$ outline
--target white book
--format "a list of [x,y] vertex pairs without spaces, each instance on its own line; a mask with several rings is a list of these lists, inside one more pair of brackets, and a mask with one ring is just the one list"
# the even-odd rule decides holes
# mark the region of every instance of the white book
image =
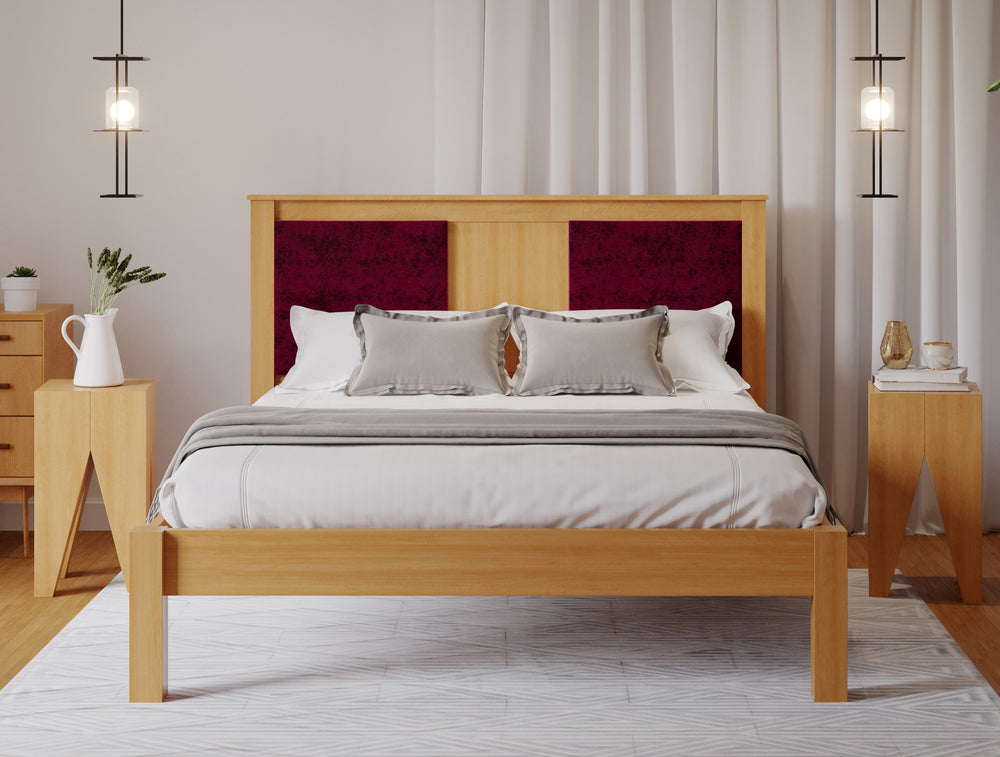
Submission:
[[958,383],[944,382],[893,381],[885,381],[875,378],[873,382],[875,387],[881,391],[918,391],[922,392],[945,391],[969,391],[971,388],[971,384],[967,382]]
[[924,366],[910,366],[904,369],[891,369],[883,366],[875,371],[873,378],[886,382],[913,382],[936,383],[961,383],[967,380],[967,368],[962,366],[941,370],[933,370]]

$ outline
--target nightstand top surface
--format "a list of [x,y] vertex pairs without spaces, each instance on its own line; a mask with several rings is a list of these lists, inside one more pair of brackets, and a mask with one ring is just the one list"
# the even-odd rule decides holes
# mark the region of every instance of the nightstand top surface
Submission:
[[39,318],[49,314],[64,310],[68,308],[71,314],[74,307],[70,304],[55,304],[51,303],[47,304],[39,303],[34,311],[14,312],[9,312],[0,308],[0,320],[12,321],[13,320],[39,320]]
[[75,386],[72,379],[54,379],[45,382],[36,392],[97,392],[120,391],[147,391],[155,386],[155,379],[149,378],[126,379],[123,385],[108,387],[85,387]]

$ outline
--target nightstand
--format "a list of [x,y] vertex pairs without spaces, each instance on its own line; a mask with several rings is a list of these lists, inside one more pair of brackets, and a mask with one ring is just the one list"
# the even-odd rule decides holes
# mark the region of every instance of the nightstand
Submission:
[[35,392],[35,545],[34,584],[36,597],[52,597],[56,591],[58,580],[65,575],[92,473],[97,474],[118,557],[127,585],[129,578],[129,532],[133,527],[144,524],[155,487],[155,381],[151,379],[128,379],[123,386],[100,388],[75,387],[71,380],[48,381]]
[[970,603],[982,602],[982,395],[974,383],[969,392],[881,392],[869,382],[868,453],[869,544],[868,564],[870,596],[888,596],[923,461],[926,457],[935,488],[963,600]]
[[73,313],[73,306],[68,304],[39,304],[35,310],[26,312],[0,312],[0,501],[19,501],[22,508],[24,555],[29,556],[28,500],[34,484],[33,442],[34,391],[47,379],[70,377],[73,371],[72,354],[60,333],[62,322]]

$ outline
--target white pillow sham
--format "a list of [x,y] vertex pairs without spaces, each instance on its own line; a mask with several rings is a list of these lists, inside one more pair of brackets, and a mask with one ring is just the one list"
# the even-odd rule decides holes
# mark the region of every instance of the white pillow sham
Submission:
[[[724,360],[735,330],[731,301],[724,301],[712,307],[700,310],[684,310],[670,309],[669,314],[669,332],[663,339],[661,359],[677,387],[703,391],[742,392],[750,386],[736,370]],[[598,309],[594,310],[554,311],[555,315],[584,319],[638,313],[639,309]],[[513,337],[518,341],[516,328]]]
[[523,396],[563,394],[637,394],[670,395],[675,392],[669,373],[660,361],[661,344],[668,327],[667,310],[664,306],[656,306],[645,311],[583,319],[515,306],[513,310],[514,324],[521,350],[519,363],[514,376],[514,393]]
[[750,386],[736,370],[724,360],[735,329],[731,302],[725,301],[713,307],[695,311],[671,311],[671,329],[663,344],[663,360],[670,370],[677,384],[687,388],[703,391],[741,392]]
[[297,347],[295,362],[279,386],[279,391],[338,390],[343,389],[361,358],[360,345],[353,326],[354,312],[326,312],[295,305],[290,308],[290,328]]
[[347,395],[361,396],[403,394],[451,394],[458,395],[507,394],[509,383],[504,367],[504,345],[510,330],[510,315],[507,306],[450,317],[437,317],[394,311],[384,311],[369,305],[358,305],[355,310],[354,327],[360,341],[361,361],[354,370],[345,390]]
[[[352,373],[361,360],[360,342],[354,327],[355,311],[327,312],[296,305],[290,308],[290,326],[297,349],[295,362],[277,388],[279,393],[318,390],[338,391],[345,388]],[[402,313],[441,318],[461,316],[469,311],[428,311],[397,311]]]

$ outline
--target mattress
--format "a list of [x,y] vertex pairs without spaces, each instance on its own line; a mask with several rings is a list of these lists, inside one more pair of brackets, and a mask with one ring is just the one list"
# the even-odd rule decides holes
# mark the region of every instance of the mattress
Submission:
[[[161,512],[170,526],[191,528],[758,528],[808,527],[820,523],[827,508],[826,493],[800,457],[784,450],[739,446],[532,444],[506,445],[476,444],[316,445],[237,445],[202,449],[189,456],[161,485],[158,495]],[[264,395],[256,404],[271,407],[405,409],[457,408],[634,411],[680,409],[724,409],[761,411],[749,395],[714,392],[679,392],[673,397],[625,395],[526,397],[487,395],[468,397],[426,395],[381,397],[347,397],[341,392],[271,393]]]

